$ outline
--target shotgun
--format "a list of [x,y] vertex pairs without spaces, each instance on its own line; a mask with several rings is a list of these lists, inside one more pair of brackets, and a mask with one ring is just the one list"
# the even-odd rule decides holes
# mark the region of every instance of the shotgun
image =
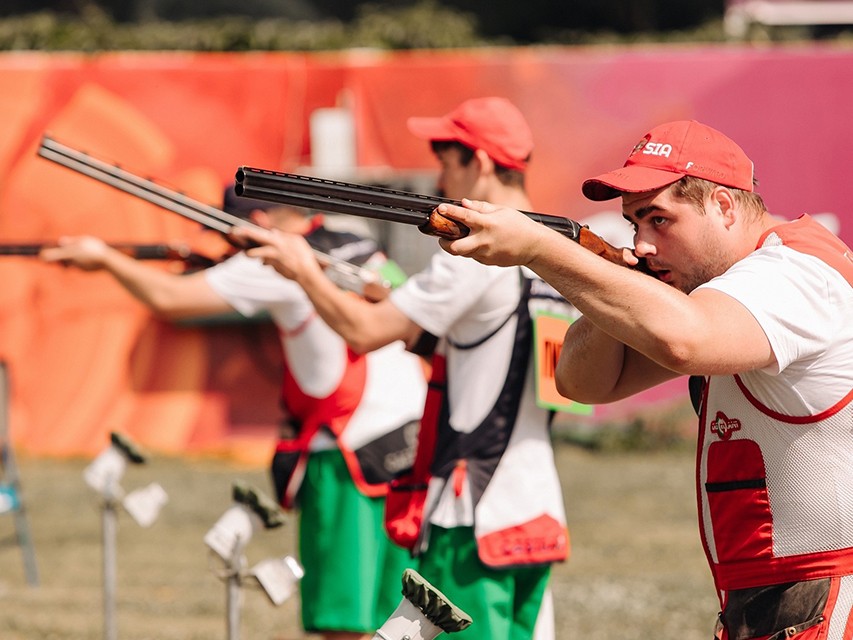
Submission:
[[[214,260],[206,256],[193,252],[186,245],[161,243],[151,244],[114,243],[109,246],[137,260],[165,260],[182,261],[188,266],[194,268],[206,268],[215,264]],[[0,244],[0,256],[38,256],[43,249],[58,246],[54,243],[35,243],[33,244]]]
[[[194,221],[205,227],[219,232],[228,237],[234,227],[245,227],[260,228],[252,222],[195,200],[179,192],[170,189],[58,142],[48,136],[43,136],[38,152],[39,156],[155,205]],[[317,260],[325,267],[330,279],[340,287],[357,293],[372,301],[378,301],[386,297],[391,287],[390,281],[378,272],[346,261],[314,249]]]
[[[468,229],[460,223],[437,213],[436,209],[441,203],[462,204],[456,200],[379,187],[356,184],[308,176],[241,166],[236,173],[235,192],[239,195],[283,204],[400,223],[416,225],[422,233],[448,239],[457,239],[467,235]],[[530,218],[564,235],[611,262],[625,266],[622,249],[614,247],[579,223],[566,217],[523,211]],[[636,268],[646,270],[642,259]]]

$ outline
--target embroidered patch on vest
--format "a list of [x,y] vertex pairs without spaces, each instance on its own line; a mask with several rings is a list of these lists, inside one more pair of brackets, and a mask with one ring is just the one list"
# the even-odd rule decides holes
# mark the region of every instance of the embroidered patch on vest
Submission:
[[715,434],[722,440],[726,440],[730,439],[733,432],[741,430],[741,424],[739,420],[735,419],[730,419],[723,413],[718,411],[710,424],[710,429],[711,433]]

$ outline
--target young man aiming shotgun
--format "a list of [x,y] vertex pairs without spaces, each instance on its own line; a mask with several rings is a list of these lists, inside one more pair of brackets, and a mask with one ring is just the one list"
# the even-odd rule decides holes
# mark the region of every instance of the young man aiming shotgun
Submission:
[[528,266],[558,290],[584,314],[567,332],[557,374],[562,394],[582,402],[603,403],[618,400],[680,375],[691,375],[691,391],[700,416],[697,464],[697,492],[702,540],[722,605],[717,637],[727,640],[782,638],[842,640],[853,637],[853,255],[848,247],[807,215],[784,224],[770,214],[754,188],[753,164],[741,148],[720,132],[694,121],[675,121],[651,129],[634,148],[623,167],[585,181],[582,192],[593,201],[621,197],[623,214],[635,227],[635,255],[646,260],[655,278],[609,264],[515,211],[485,202],[466,202],[464,207],[442,204],[438,211],[464,224],[470,231],[466,238],[441,242],[446,251],[488,264]]
[[[458,637],[510,640],[516,638],[553,637],[553,619],[546,593],[551,563],[566,559],[569,548],[563,503],[548,432],[548,412],[536,404],[531,360],[533,310],[546,309],[572,317],[575,311],[549,287],[524,270],[488,267],[438,251],[426,269],[415,275],[383,301],[371,304],[340,293],[317,267],[302,239],[291,234],[271,234],[239,229],[237,234],[266,244],[248,253],[260,257],[303,287],[321,317],[358,352],[369,352],[397,339],[413,344],[424,331],[440,338],[433,369],[446,372],[446,390],[426,412],[437,416],[436,437],[422,526],[415,546],[421,575],[437,585],[476,621],[474,631],[462,631]],[[469,99],[443,117],[409,119],[411,132],[430,142],[441,167],[438,188],[449,198],[476,197],[523,209],[530,206],[523,182],[533,144],[529,127],[516,107],[501,97]],[[423,447],[427,419],[422,423],[419,447]]]
[[[301,289],[243,251],[214,266],[188,275],[168,273],[137,261],[94,237],[64,238],[58,246],[42,250],[42,259],[110,273],[123,287],[162,318],[177,320],[235,312],[248,317],[267,311],[279,330],[283,356],[281,402],[285,415],[271,470],[283,505],[299,511],[299,554],[306,573],[300,582],[302,623],[305,630],[329,640],[369,639],[399,598],[399,575],[412,563],[406,551],[392,544],[383,530],[384,499],[388,480],[410,462],[426,390],[421,360],[396,344],[368,356],[357,356],[317,315]],[[316,263],[315,246],[363,262],[380,253],[374,241],[323,227],[323,216],[309,217],[303,210],[234,196],[231,187],[225,193],[224,214],[252,221],[251,227],[280,229],[304,238]]]

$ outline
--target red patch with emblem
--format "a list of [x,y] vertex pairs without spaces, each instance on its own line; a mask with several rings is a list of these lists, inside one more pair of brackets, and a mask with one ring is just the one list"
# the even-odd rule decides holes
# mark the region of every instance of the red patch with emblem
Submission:
[[729,440],[731,437],[733,432],[741,430],[741,424],[739,420],[729,418],[723,413],[718,411],[710,424],[710,430],[712,434],[716,434],[721,440]]

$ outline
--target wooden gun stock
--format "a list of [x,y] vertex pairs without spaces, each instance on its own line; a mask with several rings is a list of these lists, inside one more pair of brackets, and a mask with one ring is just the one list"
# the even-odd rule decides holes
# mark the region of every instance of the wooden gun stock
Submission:
[[[415,225],[422,233],[452,240],[464,237],[470,232],[464,225],[437,212],[437,208],[441,203],[461,204],[456,200],[379,187],[343,182],[296,174],[279,172],[242,166],[237,170],[235,191],[239,195],[294,206],[306,207],[329,212]],[[602,257],[616,264],[646,270],[643,260],[637,268],[624,262],[623,249],[613,246],[581,224],[566,217],[523,211],[525,215],[573,240]]]
[[[94,179],[100,182],[189,219],[229,237],[234,227],[261,228],[249,221],[193,199],[181,193],[136,175],[117,166],[97,159],[87,154],[62,144],[45,135],[38,150],[39,156]],[[374,271],[314,249],[315,257],[326,269],[330,277],[338,286],[356,292],[373,301],[377,301],[387,297],[391,284]]]

